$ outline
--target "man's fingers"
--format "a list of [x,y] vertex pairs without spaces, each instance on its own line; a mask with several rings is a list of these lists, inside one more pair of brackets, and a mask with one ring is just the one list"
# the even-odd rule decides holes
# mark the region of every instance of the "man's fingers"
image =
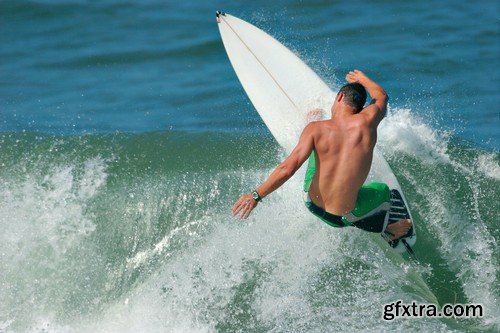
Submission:
[[237,214],[242,208],[242,206],[244,198],[241,197],[235,204],[232,209],[232,212],[233,216],[237,215]]
[[232,215],[241,218],[245,215],[246,209],[248,205],[248,202],[244,196],[241,196],[235,204],[232,209]]
[[242,215],[242,219],[247,219],[250,214],[252,210],[252,206],[250,204],[246,206],[244,211]]
[[238,215],[239,219],[242,219],[240,220],[244,219],[245,213],[247,208],[244,206]]
[[250,195],[245,194],[240,197],[233,206],[231,210],[233,216],[242,219],[247,219],[251,212],[255,207],[256,205],[254,201]]
[[251,206],[250,202],[246,201],[243,206],[243,208],[241,212],[240,217],[242,219],[246,219],[249,215],[251,210]]
[[355,73],[354,72],[350,72],[346,75],[346,79],[349,80],[356,80],[357,77]]
[[346,79],[349,83],[358,82],[359,82],[360,78],[360,73],[359,71],[355,72],[351,71],[346,75]]
[[238,215],[240,219],[247,219],[254,207],[251,201],[245,201],[241,206],[241,210]]
[[237,209],[239,205],[239,199],[233,206],[231,210],[233,215],[234,216]]
[[347,75],[347,76],[353,79],[357,79],[359,76],[363,74],[362,72],[356,69],[352,71],[349,71]]
[[241,205],[239,203],[238,205],[233,207],[232,211],[232,215],[235,216],[236,216],[241,209]]

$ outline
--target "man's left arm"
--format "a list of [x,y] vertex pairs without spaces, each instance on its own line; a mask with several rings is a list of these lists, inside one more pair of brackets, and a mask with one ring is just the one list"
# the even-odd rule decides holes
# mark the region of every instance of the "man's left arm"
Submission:
[[[290,155],[273,171],[265,182],[259,186],[256,190],[261,199],[265,197],[277,189],[293,176],[300,167],[309,157],[314,147],[313,132],[314,123],[309,123],[304,129],[297,145]],[[232,215],[241,217],[239,219],[246,219],[250,214],[252,210],[256,207],[258,202],[253,198],[251,194],[243,194],[236,202],[232,208]]]

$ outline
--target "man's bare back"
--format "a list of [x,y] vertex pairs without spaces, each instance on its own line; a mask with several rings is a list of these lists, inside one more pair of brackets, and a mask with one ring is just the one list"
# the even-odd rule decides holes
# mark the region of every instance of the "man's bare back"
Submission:
[[[377,127],[385,115],[388,97],[383,88],[360,71],[356,70],[348,73],[345,78],[349,83],[340,90],[336,97],[331,109],[332,117],[328,120],[311,122],[305,128],[296,147],[288,157],[271,174],[266,181],[251,194],[242,195],[232,208],[233,215],[238,215],[242,218],[247,218],[260,200],[278,188],[292,176],[309,157],[313,150],[316,154],[316,171],[309,187],[309,197],[315,205],[330,214],[341,216],[350,213],[354,208],[359,189],[367,178],[372,162],[373,152],[377,138]],[[400,237],[407,232],[411,225],[410,220],[402,220],[388,226],[386,230],[393,234],[394,238]],[[366,98],[365,88],[373,99],[367,107],[363,108]]]
[[359,189],[366,179],[370,169],[376,138],[376,129],[373,129],[361,114],[346,116],[338,114],[333,116],[331,120],[320,121],[312,123],[314,130],[314,148],[316,155],[316,173],[309,189],[309,195],[314,203],[332,214],[343,215],[352,212]]

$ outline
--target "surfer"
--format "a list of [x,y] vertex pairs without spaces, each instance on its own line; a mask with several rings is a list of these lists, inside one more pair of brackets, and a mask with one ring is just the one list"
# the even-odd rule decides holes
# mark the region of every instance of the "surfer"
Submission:
[[[232,214],[245,220],[261,200],[285,183],[308,158],[309,162],[304,184],[305,202],[307,208],[315,215],[328,224],[335,227],[354,226],[370,232],[385,232],[392,240],[405,236],[411,227],[411,220],[403,219],[388,225],[387,211],[390,207],[390,191],[387,185],[382,183],[372,183],[363,185],[371,168],[373,153],[377,138],[377,127],[386,114],[388,96],[382,87],[359,70],[353,70],[346,75],[347,84],[340,89],[331,108],[331,119],[320,121],[312,121],[304,128],[297,145],[290,155],[272,172],[266,181],[250,194],[243,194],[232,207]],[[372,99],[370,104],[364,108],[367,96],[367,90]],[[318,111],[313,109],[312,116]]]

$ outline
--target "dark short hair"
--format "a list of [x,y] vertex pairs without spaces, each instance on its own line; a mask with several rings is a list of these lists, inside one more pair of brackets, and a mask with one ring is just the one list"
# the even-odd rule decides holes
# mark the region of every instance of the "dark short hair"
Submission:
[[367,98],[367,93],[365,88],[361,84],[357,83],[350,83],[343,86],[338,92],[344,94],[344,101],[350,106],[355,107],[358,112],[362,110]]

